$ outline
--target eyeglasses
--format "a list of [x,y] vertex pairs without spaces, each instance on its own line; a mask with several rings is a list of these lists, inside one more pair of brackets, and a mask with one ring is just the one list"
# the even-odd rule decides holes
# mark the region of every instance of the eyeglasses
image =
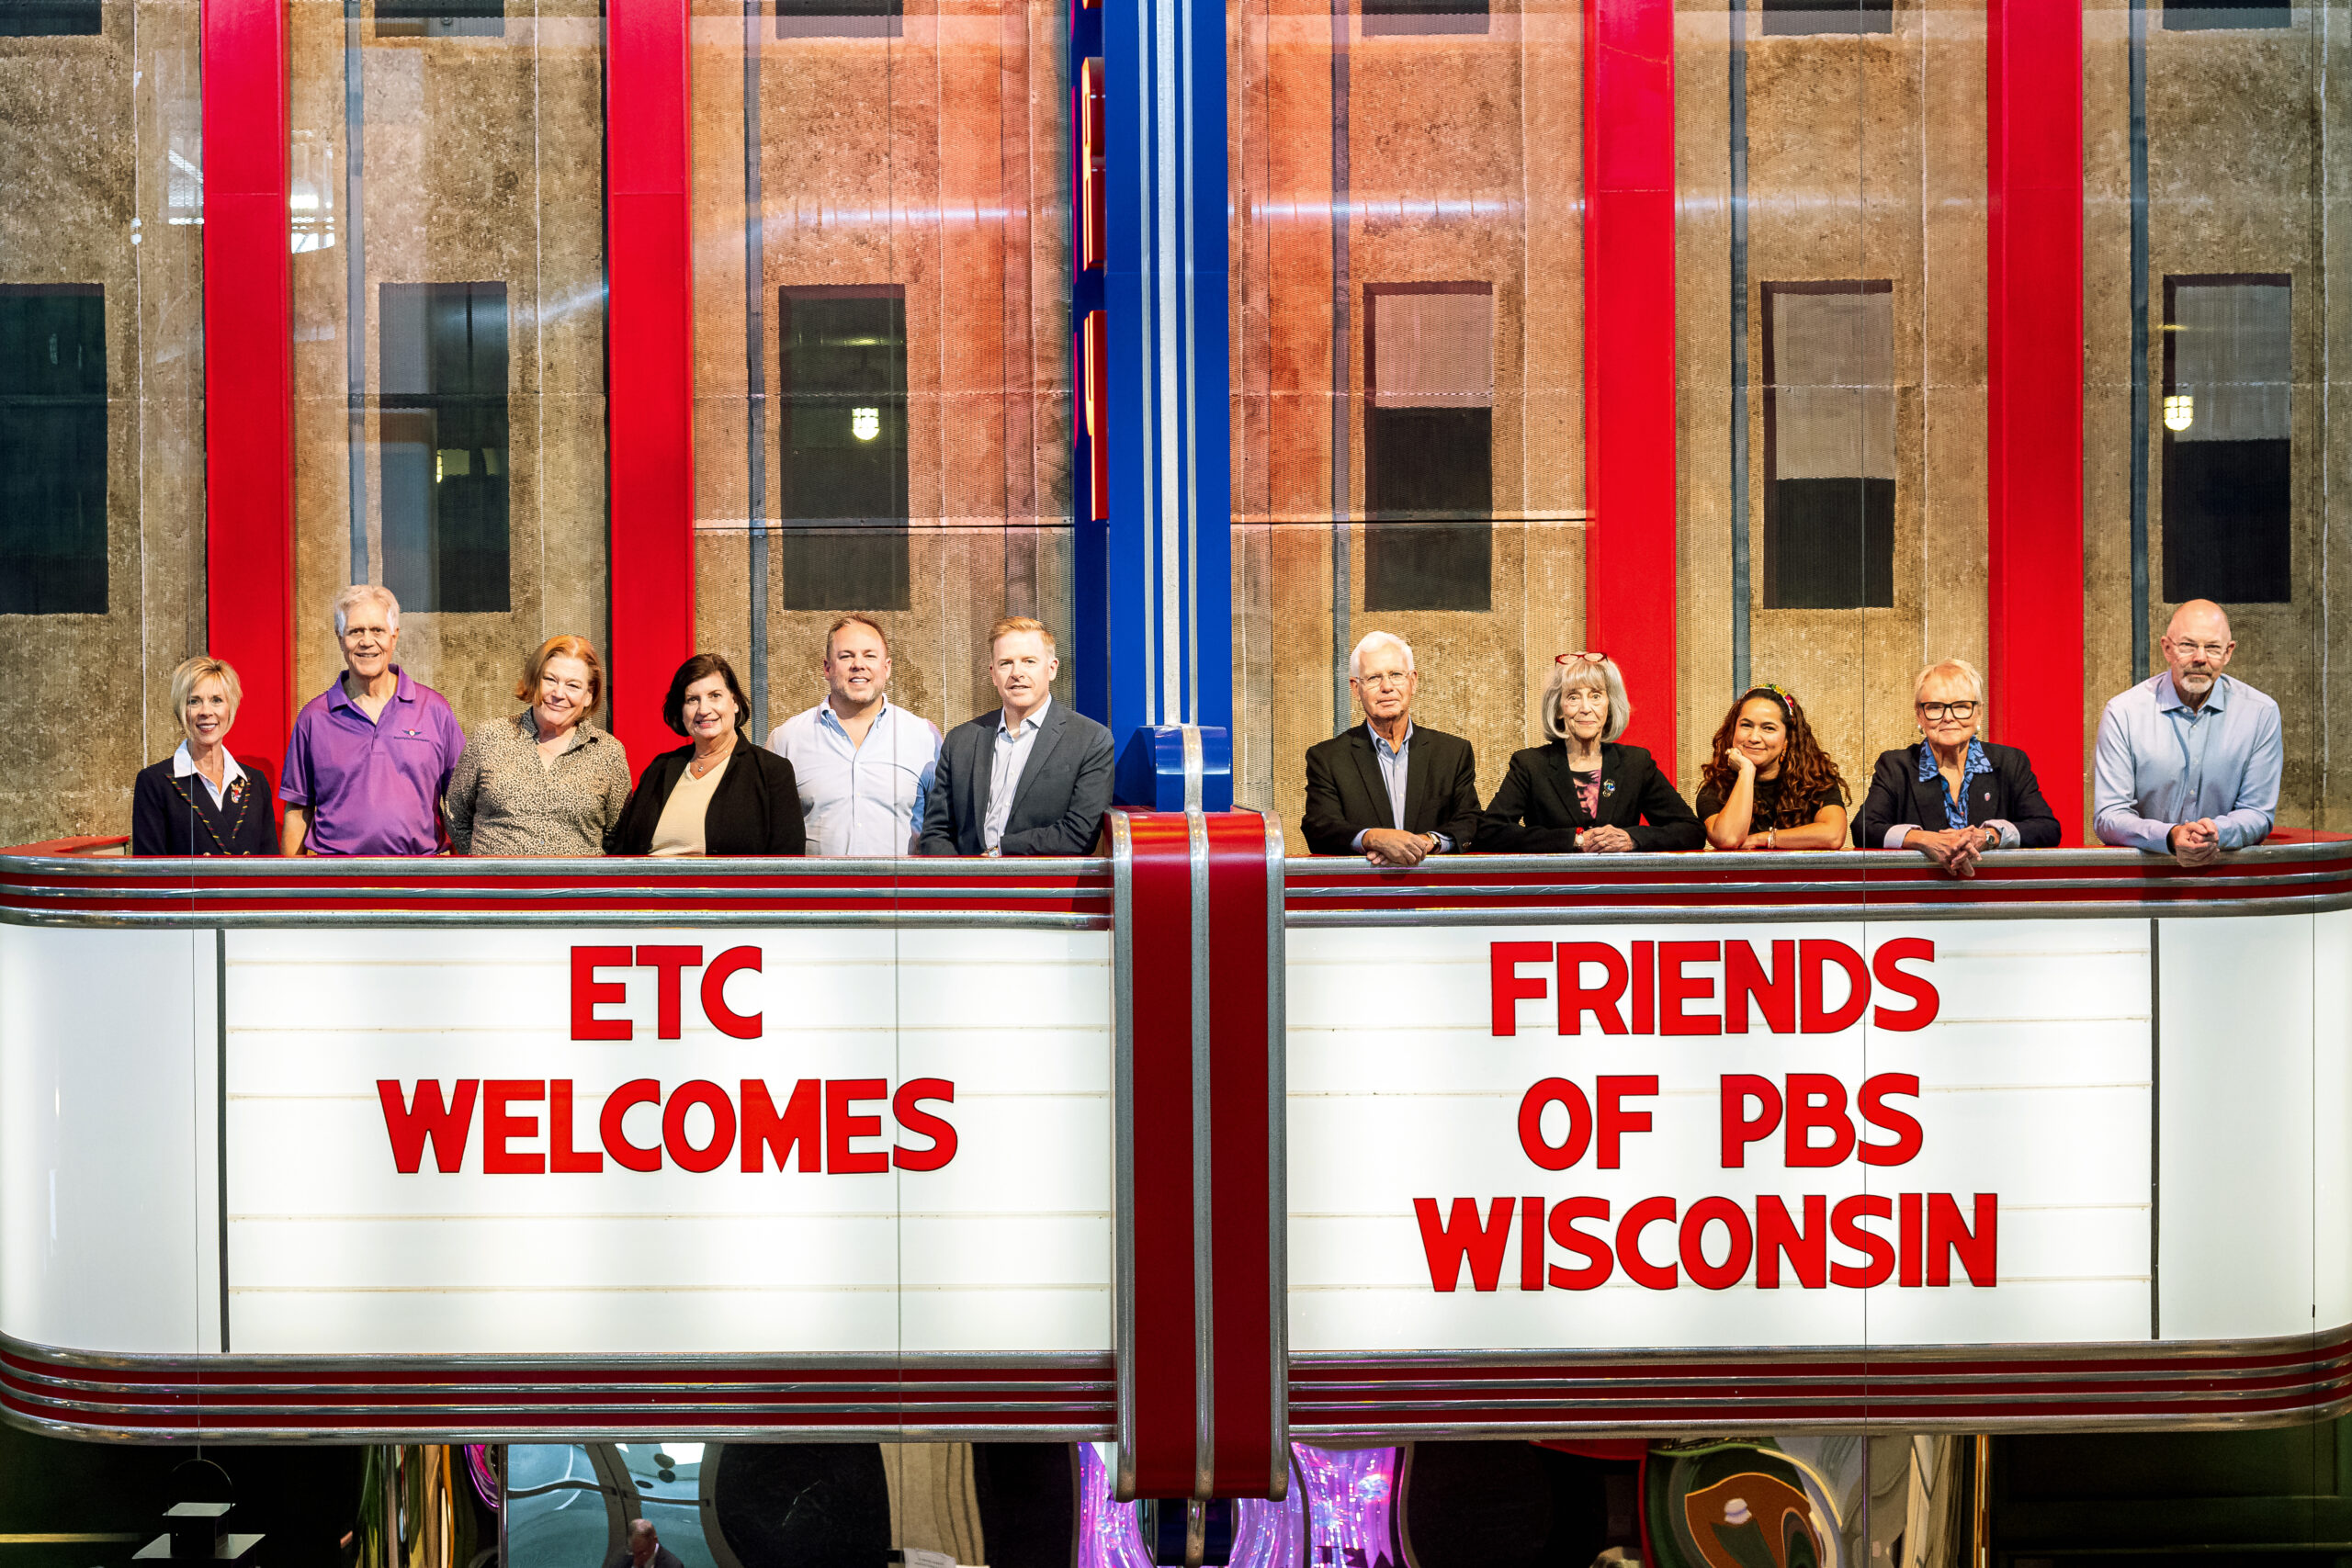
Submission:
[[2210,660],[2218,661],[2228,653],[2232,645],[2225,643],[2199,643],[2185,639],[2171,641],[2171,647],[2182,657],[2202,656]]
[[1600,664],[1607,661],[1609,657],[1605,652],[1592,651],[1575,651],[1559,654],[1555,658],[1555,665],[1566,665],[1575,662]]
[[1917,705],[1918,710],[1923,716],[1932,721],[1949,718],[1965,721],[1973,717],[1979,705],[1977,702],[1972,700],[1950,702],[1922,702]]

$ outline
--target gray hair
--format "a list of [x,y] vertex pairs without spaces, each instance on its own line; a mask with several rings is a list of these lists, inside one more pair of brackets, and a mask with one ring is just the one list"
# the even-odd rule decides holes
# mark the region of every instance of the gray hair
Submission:
[[1546,681],[1542,700],[1541,722],[1544,735],[1555,740],[1570,739],[1560,716],[1563,696],[1569,689],[1589,689],[1601,691],[1607,705],[1600,739],[1611,742],[1623,735],[1629,725],[1632,709],[1622,675],[1613,660],[1604,658],[1597,660],[1578,659],[1555,662]]
[[334,600],[333,616],[336,636],[341,637],[346,629],[348,611],[363,604],[378,604],[385,610],[390,629],[397,631],[400,620],[400,607],[396,597],[389,589],[379,584],[356,583],[344,588]]
[[1974,666],[1963,660],[1954,657],[1931,663],[1920,671],[1915,682],[1914,695],[1916,704],[1928,681],[1939,674],[1954,676],[1963,682],[1979,706],[1986,704],[1986,688],[1983,675]]
[[1349,660],[1349,673],[1351,680],[1360,679],[1363,659],[1369,653],[1392,647],[1402,653],[1407,671],[1410,672],[1415,669],[1413,650],[1404,639],[1390,632],[1375,630],[1363,637],[1351,651]]

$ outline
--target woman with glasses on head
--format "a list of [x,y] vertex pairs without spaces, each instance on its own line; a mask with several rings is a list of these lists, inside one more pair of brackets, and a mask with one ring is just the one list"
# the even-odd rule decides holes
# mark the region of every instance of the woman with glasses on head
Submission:
[[1604,652],[1571,652],[1556,657],[1542,697],[1542,724],[1549,743],[1513,753],[1506,778],[1480,820],[1474,842],[1481,852],[1603,852],[1699,850],[1704,839],[1698,820],[1642,747],[1618,744],[1632,713],[1620,670]]
[[2056,846],[2061,837],[2060,824],[2045,801],[2025,752],[1977,738],[1985,708],[1984,678],[1970,663],[1949,658],[1922,670],[1915,684],[1915,715],[1923,740],[1881,755],[1854,832],[1857,848],[1913,848],[1952,876],[1973,876],[1979,855],[1990,849]]
[[1712,759],[1703,771],[1697,806],[1709,845],[1718,850],[1826,850],[1844,847],[1848,827],[1847,789],[1836,763],[1822,750],[1794,695],[1775,684],[1753,686],[1736,702],[1713,737]]

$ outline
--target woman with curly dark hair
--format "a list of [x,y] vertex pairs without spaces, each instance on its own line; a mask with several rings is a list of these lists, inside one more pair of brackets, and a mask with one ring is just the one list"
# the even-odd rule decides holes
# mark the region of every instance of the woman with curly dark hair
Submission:
[[1766,683],[1750,688],[1735,704],[1713,737],[1713,759],[1703,770],[1697,806],[1711,847],[1721,850],[1825,850],[1843,847],[1848,833],[1847,787],[1834,761],[1823,751],[1792,694]]

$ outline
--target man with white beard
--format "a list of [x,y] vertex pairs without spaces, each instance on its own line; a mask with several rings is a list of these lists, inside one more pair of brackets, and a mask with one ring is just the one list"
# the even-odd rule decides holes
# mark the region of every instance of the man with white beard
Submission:
[[2096,745],[2095,829],[2104,844],[2171,853],[2185,867],[2211,863],[2223,852],[2258,845],[2271,830],[2279,793],[2283,753],[2280,710],[2270,697],[2222,673],[2235,649],[2226,615],[2212,602],[2196,599],[2178,606],[2160,644],[2169,669],[2112,698],[2103,713]]

